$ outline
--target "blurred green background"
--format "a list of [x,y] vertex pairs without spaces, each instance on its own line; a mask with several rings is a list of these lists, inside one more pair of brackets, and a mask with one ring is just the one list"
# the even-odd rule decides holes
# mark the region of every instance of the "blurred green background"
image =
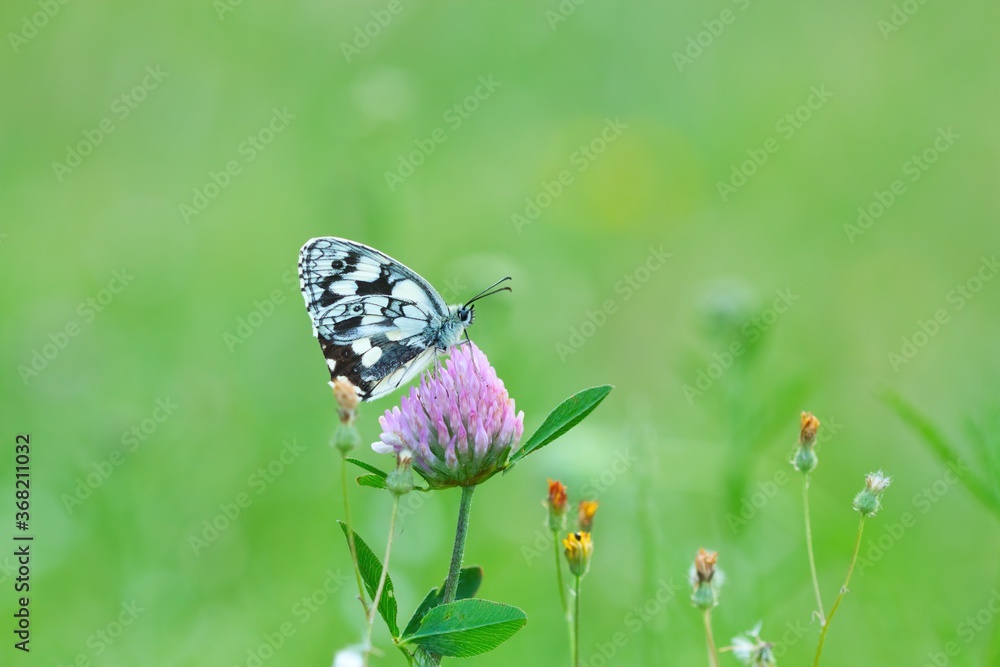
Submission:
[[[781,643],[779,664],[809,665],[817,637],[802,532],[800,482],[788,465],[803,408],[825,423],[812,499],[819,574],[828,607],[843,579],[857,524],[850,504],[866,473],[881,467],[896,478],[861,547],[866,558],[830,634],[825,665],[925,665],[954,641],[952,665],[1000,664],[1000,642],[990,601],[1000,594],[996,486],[999,280],[993,280],[998,245],[997,6],[977,2],[693,3],[210,2],[61,4],[54,1],[3,3],[0,264],[4,284],[2,517],[12,527],[13,435],[30,432],[33,448],[33,638],[28,658],[12,650],[13,548],[0,548],[1,664],[248,665],[330,665],[334,650],[359,640],[363,623],[350,580],[330,596],[321,591],[330,574],[348,574],[337,453],[327,445],[337,416],[294,275],[298,249],[310,236],[338,235],[373,245],[415,268],[455,302],[510,273],[515,292],[482,302],[471,335],[490,357],[533,430],[560,399],[587,385],[615,383],[611,398],[577,431],[477,492],[466,559],[487,569],[481,596],[523,607],[529,624],[498,651],[469,661],[481,665],[568,663],[541,507],[547,476],[564,480],[575,500],[599,498],[593,568],[584,585],[583,654],[588,665],[706,664],[700,618],[688,603],[687,570],[698,547],[717,548],[727,578],[714,626],[721,644],[763,619],[765,638]],[[404,617],[447,572],[458,493],[432,493],[403,520],[391,568]],[[978,500],[878,396],[894,388],[937,426],[985,491]],[[351,490],[358,531],[381,553],[389,504],[383,492]],[[243,494],[251,502],[200,549],[191,545],[221,515]],[[367,442],[377,438],[377,418],[399,395],[364,406],[359,425]],[[284,623],[293,629],[275,652],[262,648]],[[382,664],[402,664],[381,628]],[[387,466],[365,446],[359,455]]]

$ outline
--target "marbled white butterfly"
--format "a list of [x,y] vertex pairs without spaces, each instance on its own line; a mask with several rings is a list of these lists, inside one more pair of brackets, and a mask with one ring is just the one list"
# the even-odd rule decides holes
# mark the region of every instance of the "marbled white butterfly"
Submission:
[[301,290],[331,376],[331,382],[342,376],[359,388],[361,400],[371,400],[388,394],[414,377],[438,354],[457,344],[474,319],[474,300],[511,288],[497,286],[510,278],[504,278],[463,305],[449,307],[439,293],[420,276],[401,263],[371,247],[349,240],[333,237],[321,237],[309,240],[301,249],[298,264]]

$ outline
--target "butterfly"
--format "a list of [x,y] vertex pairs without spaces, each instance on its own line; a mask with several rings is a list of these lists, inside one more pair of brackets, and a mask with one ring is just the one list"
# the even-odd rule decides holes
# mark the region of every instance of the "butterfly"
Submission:
[[473,303],[480,298],[511,289],[498,286],[510,278],[503,278],[462,305],[448,306],[440,294],[422,277],[401,263],[374,248],[350,240],[334,237],[320,237],[309,240],[300,251],[298,265],[300,284],[307,310],[330,372],[331,384],[342,376],[358,388],[361,400],[368,401],[388,394],[413,378],[437,356],[459,343],[475,316]]

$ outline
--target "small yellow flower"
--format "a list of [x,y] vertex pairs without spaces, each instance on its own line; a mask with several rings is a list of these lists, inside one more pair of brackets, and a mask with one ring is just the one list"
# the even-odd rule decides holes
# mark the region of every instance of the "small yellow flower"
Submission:
[[591,557],[593,552],[593,545],[590,532],[575,532],[568,535],[563,541],[566,556],[571,573],[578,577],[584,576],[588,571]]
[[578,518],[579,530],[587,532],[591,532],[592,528],[593,520],[599,505],[598,501],[585,501],[579,502]]
[[814,447],[820,422],[811,412],[803,411],[801,413],[799,443],[791,462],[795,469],[807,475],[811,474],[818,465],[818,457]]
[[815,441],[820,422],[811,412],[801,411],[800,430],[800,439],[799,441],[802,446],[808,447],[813,445]]
[[561,482],[550,479],[548,481],[548,498],[547,505],[552,513],[560,515],[565,514],[567,507],[567,491],[565,486]]
[[548,510],[548,526],[551,531],[555,533],[560,533],[565,529],[567,508],[568,508],[567,493],[565,486],[561,482],[550,479],[548,481],[548,497],[543,503]]

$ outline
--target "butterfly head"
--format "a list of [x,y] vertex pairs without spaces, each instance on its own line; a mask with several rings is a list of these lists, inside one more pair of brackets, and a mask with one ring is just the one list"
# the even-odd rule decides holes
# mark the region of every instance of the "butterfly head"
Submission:
[[474,305],[468,304],[454,307],[454,315],[463,328],[463,329],[471,326],[475,318]]
[[475,318],[474,306],[474,302],[487,296],[504,291],[511,291],[510,286],[504,286],[500,287],[501,283],[512,279],[508,276],[495,283],[478,294],[462,305],[450,306],[451,315],[451,319],[455,326],[456,339],[461,336],[465,329],[472,325]]

